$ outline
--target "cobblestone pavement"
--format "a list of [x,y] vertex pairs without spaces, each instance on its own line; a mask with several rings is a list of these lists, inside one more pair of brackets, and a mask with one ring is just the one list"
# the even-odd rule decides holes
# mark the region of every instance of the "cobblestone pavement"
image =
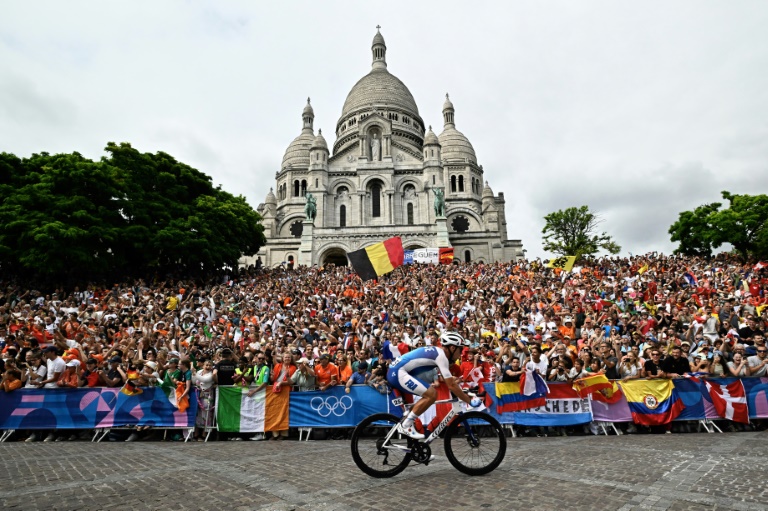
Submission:
[[17,442],[0,444],[0,508],[26,510],[167,510],[200,509],[224,511],[243,510],[460,510],[504,509],[557,510],[707,510],[768,510],[768,486],[764,477],[768,448],[768,432],[741,433],[537,438],[510,438],[505,462],[489,476],[471,478],[458,472],[446,461],[441,444],[433,444],[438,459],[426,467],[416,464],[392,479],[378,480],[364,475],[352,462],[348,441],[219,442],[186,444],[165,442],[109,443],[69,442],[28,444]]

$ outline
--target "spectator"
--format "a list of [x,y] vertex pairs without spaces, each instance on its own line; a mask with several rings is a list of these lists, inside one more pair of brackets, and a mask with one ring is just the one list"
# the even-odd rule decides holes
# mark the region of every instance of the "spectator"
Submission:
[[18,389],[22,387],[21,372],[17,369],[7,369],[3,374],[2,379],[0,382],[0,386],[6,393],[11,392]]
[[352,385],[363,385],[367,384],[371,376],[371,374],[367,372],[368,367],[366,362],[361,362],[358,366],[358,370],[347,379],[346,385],[345,392],[349,393]]
[[122,366],[122,359],[118,354],[109,360],[109,368],[104,377],[106,383],[108,387],[122,387],[127,380],[127,376]]
[[661,368],[666,378],[681,378],[683,375],[691,372],[690,364],[687,358],[682,356],[682,348],[677,346],[673,346],[671,352],[670,356],[664,358],[664,359],[661,363]]
[[319,358],[319,364],[316,365],[314,369],[319,390],[325,390],[332,386],[338,385],[339,380],[338,369],[334,364],[330,363],[330,356],[327,354],[322,354]]
[[66,363],[64,373],[63,371],[56,383],[58,387],[65,388],[79,388],[79,376],[77,371],[79,366],[78,361],[72,360]]
[[630,351],[622,357],[619,367],[619,372],[622,380],[627,380],[641,378],[643,375],[643,368],[634,351]]
[[[306,357],[303,357],[298,360],[298,369],[296,370],[291,378],[292,385],[297,386],[299,391],[303,392],[314,390],[316,385],[316,379],[314,371],[310,366],[309,361]],[[358,367],[359,369],[364,363],[366,368],[367,366],[366,362],[359,362]]]
[[721,352],[715,351],[712,361],[709,365],[709,372],[710,376],[715,377],[725,377],[729,375],[729,370]]
[[748,357],[747,359],[749,375],[755,377],[765,377],[768,373],[768,356],[766,356],[768,349],[764,346],[757,346],[756,355]]
[[727,363],[727,367],[729,372],[731,376],[736,377],[744,377],[749,376],[750,369],[745,358],[744,358],[742,354],[737,352],[738,353],[734,353],[732,361]]
[[214,371],[213,364],[209,359],[202,362],[202,368],[194,375],[192,380],[198,391],[198,409],[195,420],[195,426],[194,439],[197,441],[203,441],[207,429],[214,425],[215,403],[215,385],[213,371]]
[[[289,392],[292,384],[291,379],[297,370],[297,368],[293,361],[291,353],[287,352],[283,356],[281,363],[276,364],[272,372],[273,388],[273,392],[280,392],[284,391]],[[283,440],[288,438],[288,430],[272,431],[272,440]]]

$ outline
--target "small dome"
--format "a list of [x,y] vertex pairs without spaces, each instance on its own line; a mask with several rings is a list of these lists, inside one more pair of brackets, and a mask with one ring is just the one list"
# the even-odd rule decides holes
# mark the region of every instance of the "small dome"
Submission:
[[424,146],[431,145],[440,145],[438,138],[434,133],[431,126],[430,126],[426,135],[424,139]]
[[309,116],[314,117],[314,112],[310,102],[310,98],[308,96],[307,100],[307,104],[304,108],[302,114],[302,116]]
[[270,190],[267,195],[265,200],[265,204],[276,204],[277,202],[276,197],[273,192],[273,188],[270,188]]
[[454,107],[452,102],[450,101],[448,92],[447,94],[446,92],[446,99],[443,105],[443,110],[454,110]]
[[315,139],[314,133],[306,129],[302,134],[295,138],[287,148],[283,158],[281,168],[285,168],[289,165],[295,168],[307,168],[310,163],[310,155],[309,153]]
[[464,135],[453,127],[447,127],[438,137],[439,142],[442,147],[442,156],[445,160],[458,159],[464,160],[466,158],[476,163],[476,155],[473,146]]
[[319,130],[317,136],[315,137],[311,147],[311,149],[322,149],[328,151],[327,143],[325,139],[322,135],[322,130]]
[[483,189],[482,196],[483,199],[487,198],[491,198],[491,200],[494,196],[493,192],[488,183],[488,181],[485,181],[485,185]]
[[384,39],[381,33],[380,32],[380,28],[381,27],[377,26],[377,32],[374,37],[372,43],[372,47],[377,45],[381,45],[386,46],[385,43]]

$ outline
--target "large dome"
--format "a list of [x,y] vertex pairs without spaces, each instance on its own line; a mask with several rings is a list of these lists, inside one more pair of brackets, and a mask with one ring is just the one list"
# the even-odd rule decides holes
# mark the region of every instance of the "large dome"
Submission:
[[346,98],[341,115],[342,119],[346,118],[349,114],[359,109],[368,108],[372,105],[379,107],[385,105],[391,108],[400,108],[415,118],[419,117],[418,108],[412,95],[404,83],[385,69],[375,69],[361,78],[353,87]]

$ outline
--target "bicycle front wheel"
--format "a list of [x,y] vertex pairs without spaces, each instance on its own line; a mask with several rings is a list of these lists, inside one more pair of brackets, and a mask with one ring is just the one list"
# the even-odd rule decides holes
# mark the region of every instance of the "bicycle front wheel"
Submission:
[[445,452],[449,461],[455,468],[464,473],[473,476],[487,474],[499,466],[506,453],[506,438],[501,424],[494,418],[486,413],[474,411],[470,411],[463,414],[455,419],[445,430],[444,441]]
[[385,438],[395,425],[401,420],[392,414],[380,413],[368,417],[358,424],[352,435],[351,448],[353,460],[361,470],[372,477],[381,478],[393,477],[403,471],[412,459],[408,445],[408,439],[395,434],[385,445]]

